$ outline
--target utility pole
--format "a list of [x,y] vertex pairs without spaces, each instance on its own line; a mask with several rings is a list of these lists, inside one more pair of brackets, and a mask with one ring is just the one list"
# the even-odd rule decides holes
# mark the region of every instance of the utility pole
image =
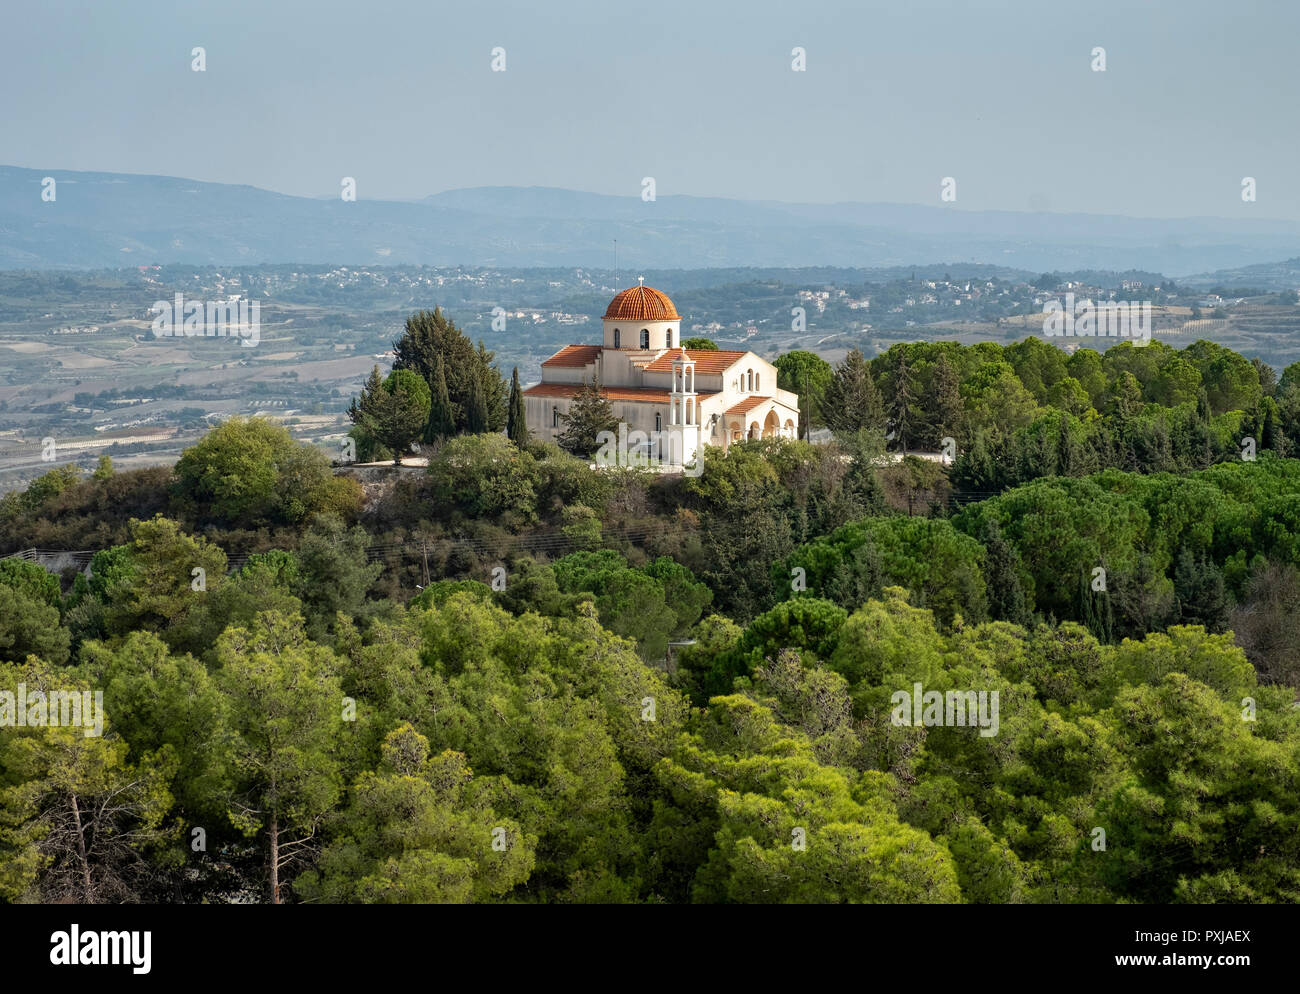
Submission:
[[809,394],[809,372],[806,365],[803,369],[803,440],[810,443],[813,438],[813,399]]

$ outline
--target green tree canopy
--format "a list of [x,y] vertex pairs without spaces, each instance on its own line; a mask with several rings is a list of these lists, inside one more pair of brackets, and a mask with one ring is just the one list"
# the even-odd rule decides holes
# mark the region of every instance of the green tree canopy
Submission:
[[295,442],[287,429],[263,418],[233,418],[224,422],[183,452],[175,468],[175,495],[183,507],[225,523],[252,526],[268,521],[298,523],[314,512],[328,510],[349,515],[359,510],[361,494],[357,482],[332,475],[329,458],[317,448]]
[[400,465],[402,456],[408,453],[412,444],[423,436],[429,421],[431,402],[430,386],[416,373],[408,369],[395,369],[381,383],[378,366],[374,366],[358,402],[354,401],[349,411],[350,418],[393,454],[395,464]]
[[561,415],[564,427],[557,440],[561,447],[580,457],[589,457],[597,451],[601,444],[598,437],[602,432],[617,432],[618,422],[614,414],[612,405],[602,394],[594,373],[590,383],[585,383],[575,398],[569,412]]

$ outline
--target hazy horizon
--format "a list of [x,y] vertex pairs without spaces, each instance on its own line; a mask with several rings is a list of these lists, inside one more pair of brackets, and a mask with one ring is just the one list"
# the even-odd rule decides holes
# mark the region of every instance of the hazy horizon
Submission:
[[[1300,75],[1290,51],[1300,9],[1262,2],[1225,14],[1207,2],[1058,4],[1047,10],[1029,3],[802,4],[796,10],[763,0],[736,14],[676,1],[617,12],[588,0],[543,8],[509,2],[463,7],[409,2],[282,4],[269,9],[242,0],[177,9],[159,0],[110,7],[57,0],[10,7],[0,45],[0,83],[11,97],[0,110],[7,151],[0,158],[22,167],[182,177],[309,197],[336,198],[342,176],[356,177],[358,199],[406,200],[481,186],[546,187],[638,197],[643,176],[655,177],[657,194],[814,204],[843,202],[942,206],[955,210],[1045,211],[1148,218],[1300,219],[1300,193],[1289,180],[1300,147],[1286,112]],[[939,200],[944,176],[957,182],[956,203]],[[1257,201],[1242,203],[1241,181],[1256,179]],[[205,72],[191,71],[193,47],[205,48]],[[795,46],[806,51],[806,72],[790,69]],[[490,69],[495,47],[505,48],[506,72]],[[1106,72],[1090,68],[1097,46],[1106,48]]]
[[[1159,216],[1110,212],[1026,207],[1021,208],[977,207],[953,203],[941,205],[923,201],[820,200],[813,198],[798,200],[732,197],[710,194],[677,193],[659,195],[658,200],[727,200],[756,205],[767,203],[791,206],[835,206],[934,207],[966,213],[1054,214],[1096,217],[1118,217],[1130,220],[1172,221],[1205,220],[1300,222],[1300,218],[1273,218],[1236,214]],[[34,166],[15,162],[0,162],[0,169],[11,168],[53,172],[61,183],[76,182],[65,179],[66,175],[115,173],[131,177],[189,181],[247,187],[271,194],[332,202],[338,199],[337,194],[303,194],[249,183],[225,184],[219,180],[208,180],[193,176],[146,172],[119,173],[115,170],[89,169],[70,169],[51,164]],[[594,190],[539,184],[519,183],[515,184],[484,184],[433,190],[427,193],[404,196],[365,198],[375,202],[416,204],[448,193],[497,190],[527,190],[550,191],[602,197],[625,197],[640,199],[637,194],[610,193]]]

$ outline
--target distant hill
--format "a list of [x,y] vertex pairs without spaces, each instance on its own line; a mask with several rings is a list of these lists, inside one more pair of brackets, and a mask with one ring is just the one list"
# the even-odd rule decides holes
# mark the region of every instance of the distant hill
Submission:
[[[631,269],[763,266],[905,267],[926,263],[982,263],[1028,271],[1141,269],[1174,275],[1253,266],[1300,254],[1300,223],[1196,218],[1167,220],[1095,215],[964,210],[938,206],[874,204],[797,204],[664,195],[654,202],[551,188],[490,187],[448,191],[417,201],[336,200],[288,196],[251,188],[168,177],[0,167],[0,269],[90,268],[175,263],[226,265],[235,263],[412,264],[495,266],[610,266],[617,239],[621,264]],[[41,201],[41,179],[48,174],[59,182],[54,203]]]
[[1182,282],[1190,287],[1232,287],[1255,288],[1267,291],[1293,290],[1300,288],[1300,258],[1293,258],[1280,262],[1271,262],[1220,270],[1186,277]]

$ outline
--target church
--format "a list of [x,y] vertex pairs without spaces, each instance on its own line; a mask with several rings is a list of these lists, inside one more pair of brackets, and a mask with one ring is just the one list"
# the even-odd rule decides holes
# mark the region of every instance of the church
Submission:
[[681,318],[669,296],[641,283],[616,294],[603,316],[603,345],[567,345],[542,363],[542,382],[523,390],[528,427],[536,438],[554,442],[565,428],[564,418],[581,388],[595,377],[617,420],[650,439],[644,453],[670,465],[691,464],[701,446],[710,445],[727,449],[732,443],[756,438],[797,438],[799,423],[798,395],[777,387],[777,368],[752,352],[685,349],[681,347]]

